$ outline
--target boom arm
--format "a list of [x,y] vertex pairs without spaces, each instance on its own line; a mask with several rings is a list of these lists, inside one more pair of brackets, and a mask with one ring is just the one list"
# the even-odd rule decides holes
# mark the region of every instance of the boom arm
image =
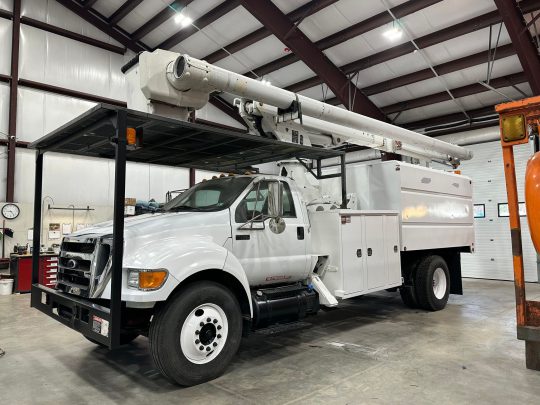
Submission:
[[344,141],[387,151],[395,151],[406,155],[450,162],[456,165],[461,160],[471,159],[473,153],[464,148],[334,106],[255,80],[188,56],[161,50],[157,50],[151,53],[144,52],[139,56],[140,74],[140,86],[147,99],[184,107],[201,108],[208,100],[210,93],[218,91],[229,93],[248,100],[257,100],[251,102],[252,107],[249,111],[244,107],[250,103],[239,102],[240,113],[244,116],[256,113],[265,105],[275,107],[277,113],[273,120],[276,127],[283,123],[310,131],[337,136]]

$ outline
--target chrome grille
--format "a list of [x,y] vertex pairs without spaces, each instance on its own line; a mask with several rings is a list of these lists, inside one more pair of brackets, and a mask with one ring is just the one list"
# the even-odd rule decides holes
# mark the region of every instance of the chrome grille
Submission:
[[107,269],[110,268],[110,255],[111,251],[109,243],[99,238],[78,238],[68,237],[63,240],[61,247],[58,267],[57,282],[57,288],[69,293],[85,297],[93,298],[99,295],[105,286],[107,279]]

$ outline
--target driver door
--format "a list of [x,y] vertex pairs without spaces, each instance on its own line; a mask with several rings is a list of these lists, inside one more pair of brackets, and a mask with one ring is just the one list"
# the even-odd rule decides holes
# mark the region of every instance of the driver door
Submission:
[[302,212],[292,194],[288,183],[283,182],[283,218],[286,226],[284,231],[279,234],[272,232],[269,225],[270,218],[263,219],[268,212],[268,180],[263,180],[253,185],[253,186],[231,212],[231,217],[233,240],[233,252],[242,264],[251,285],[258,285],[288,282],[304,278],[308,270],[307,239],[307,228],[302,218]]

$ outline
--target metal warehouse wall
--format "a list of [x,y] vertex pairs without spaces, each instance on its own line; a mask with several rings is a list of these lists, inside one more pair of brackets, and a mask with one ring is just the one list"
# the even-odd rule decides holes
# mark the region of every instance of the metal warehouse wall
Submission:
[[[463,174],[473,178],[474,204],[485,204],[486,218],[475,218],[476,242],[476,254],[462,254],[463,277],[509,280],[513,280],[513,270],[509,221],[507,217],[498,217],[498,203],[506,203],[507,199],[504,176],[504,171],[500,141],[466,146],[475,153],[471,161],[463,161],[460,167]],[[521,222],[523,233],[523,255],[526,269],[525,276],[527,281],[538,281],[537,264],[537,256],[531,241],[526,217],[522,217]],[[530,145],[522,145],[514,148],[515,155],[518,190],[520,201],[524,201],[524,175],[527,161],[533,152]]]
[[[43,83],[85,93],[122,101],[126,101],[126,85],[120,67],[133,56],[132,52],[122,55],[26,25],[21,23],[19,70],[20,79]],[[82,204],[111,205],[113,165],[108,161],[51,155],[45,157],[44,195],[53,195],[57,204]],[[95,105],[93,102],[34,89],[20,85],[18,90],[17,137],[19,141],[32,142]],[[147,198],[163,199],[167,190],[186,187],[188,183],[188,173],[186,169],[175,169],[151,165],[129,164],[126,195]],[[121,45],[53,0],[22,0],[21,15],[72,31],[110,44]],[[34,152],[17,148],[15,200],[22,203],[33,203]],[[12,21],[0,17],[0,74],[10,75],[11,41]],[[0,131],[5,134],[8,130],[9,96],[9,84],[0,83]],[[197,112],[197,117],[231,126],[241,127],[238,123],[211,106]],[[1,147],[0,152],[0,199],[2,201],[6,184],[6,147]],[[12,11],[12,0],[0,0],[0,10]],[[85,188],[80,187],[82,181]]]
[[[122,55],[78,41],[44,31],[22,23],[20,33],[19,78],[120,101],[126,101],[126,83],[120,69],[123,64],[133,56],[132,52]],[[62,155],[45,155],[43,195],[51,197],[44,202],[43,216],[45,229],[52,222],[94,223],[111,217],[114,180],[114,163],[106,160]],[[31,142],[69,121],[96,104],[86,100],[38,90],[18,84],[17,137],[19,141]],[[129,163],[127,169],[126,196],[164,201],[167,190],[187,188],[189,183],[188,169]],[[7,241],[7,251],[13,243],[27,243],[27,231],[32,225],[32,215],[35,157],[34,151],[17,147],[15,173],[15,201],[21,205],[21,216],[7,225],[15,230],[15,237]],[[118,43],[53,0],[22,0],[21,15],[37,20],[114,45]],[[12,20],[0,18],[0,74],[11,75]],[[7,137],[9,108],[9,84],[0,82],[0,131],[3,138]],[[239,124],[212,105],[197,112],[198,118],[240,128]],[[7,147],[0,147],[0,201],[4,201],[7,177]],[[47,204],[62,206],[93,207],[95,211],[76,213],[73,217],[71,212],[48,211]],[[13,11],[12,0],[0,0],[0,10]],[[196,181],[208,177],[209,173],[197,172]]]

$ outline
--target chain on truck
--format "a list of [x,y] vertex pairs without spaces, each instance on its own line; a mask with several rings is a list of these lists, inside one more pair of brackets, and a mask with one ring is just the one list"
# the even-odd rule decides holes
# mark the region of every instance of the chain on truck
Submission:
[[[194,385],[222,375],[238,349],[242,336],[261,328],[298,321],[328,307],[338,307],[343,300],[382,290],[398,290],[407,306],[433,311],[444,309],[450,294],[462,294],[460,253],[474,251],[474,240],[471,180],[464,176],[430,167],[433,162],[454,168],[473,155],[463,148],[317,101],[173,52],[160,50],[142,53],[124,67],[129,89],[128,109],[100,105],[31,145],[37,151],[34,243],[39,247],[39,230],[43,155],[47,150],[116,159],[114,220],[65,236],[61,248],[56,289],[38,285],[35,268],[31,305],[79,332],[93,342],[113,349],[142,335],[149,337],[151,354],[158,369],[169,379],[181,385]],[[241,172],[248,166],[255,174],[220,177],[197,184],[165,204],[160,211],[123,220],[126,160]],[[225,92],[237,97],[233,103],[249,128],[249,134],[231,133],[186,122],[191,111],[205,107],[214,92]],[[348,163],[339,148],[346,143],[402,155],[403,161]]]

